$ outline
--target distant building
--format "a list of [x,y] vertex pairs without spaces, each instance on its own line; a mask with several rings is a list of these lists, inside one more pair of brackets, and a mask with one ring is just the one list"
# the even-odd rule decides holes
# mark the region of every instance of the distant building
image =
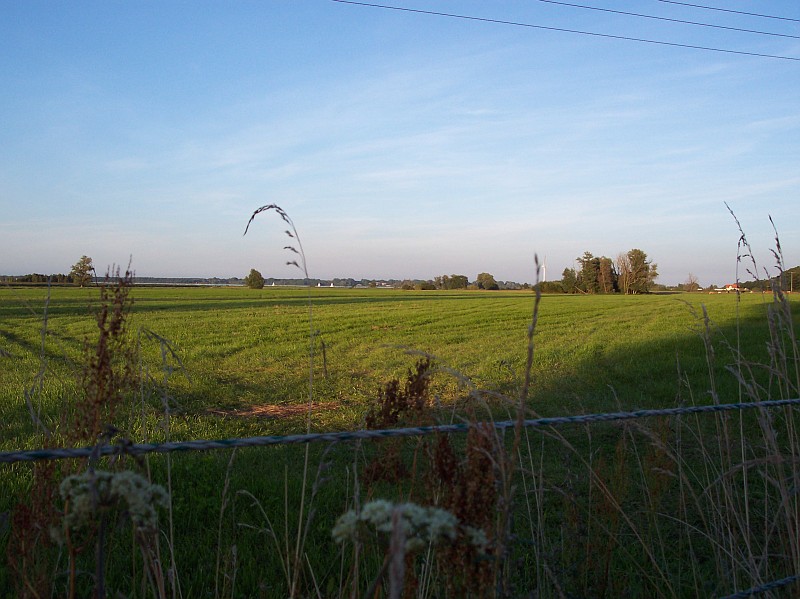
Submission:
[[737,282],[732,284],[728,284],[723,288],[715,288],[711,293],[715,292],[718,293],[729,293],[734,292],[739,293],[747,291],[751,291],[748,289],[744,289],[739,286]]

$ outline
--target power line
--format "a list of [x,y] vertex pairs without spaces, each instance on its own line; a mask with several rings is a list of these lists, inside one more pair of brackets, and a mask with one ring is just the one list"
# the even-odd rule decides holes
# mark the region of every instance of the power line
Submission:
[[800,19],[798,19],[787,17],[762,14],[715,7],[688,3],[674,0],[658,0],[658,1],[671,4],[686,6],[703,9],[719,11],[750,16],[798,22],[800,22]]
[[773,32],[768,32],[760,30],[756,30],[706,23],[678,19],[616,10],[570,3],[556,0],[537,0],[540,2],[577,8],[637,17],[671,22],[676,23],[693,25],[705,27],[757,34],[790,38],[800,39],[800,36]]
[[700,50],[750,56],[795,61],[800,62],[800,58],[718,48],[648,39],[562,28],[511,21],[432,11],[355,1],[351,0],[331,0],[334,2],[367,7],[454,18],[538,29],[613,39]]

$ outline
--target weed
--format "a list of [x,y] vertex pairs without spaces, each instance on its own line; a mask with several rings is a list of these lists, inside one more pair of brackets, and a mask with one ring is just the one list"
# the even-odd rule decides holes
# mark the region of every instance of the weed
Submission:
[[[68,566],[67,596],[75,597],[78,592],[78,559],[94,541],[95,568],[92,585],[95,597],[106,597],[107,538],[112,508],[124,500],[126,513],[133,523],[134,538],[141,551],[148,578],[160,597],[165,596],[157,545],[158,541],[154,505],[166,505],[166,495],[160,487],[152,485],[140,476],[130,471],[108,472],[94,469],[98,458],[91,457],[86,470],[77,475],[81,465],[76,462],[38,462],[34,464],[29,499],[18,503],[12,512],[12,528],[7,550],[8,561],[20,597],[49,597],[58,589],[56,572],[60,558],[60,547],[66,547]],[[84,365],[78,374],[80,392],[74,401],[65,401],[52,431],[36,416],[34,420],[42,436],[44,448],[60,443],[70,446],[94,445],[98,448],[118,435],[121,418],[129,413],[129,400],[139,384],[136,371],[137,347],[132,342],[126,326],[132,301],[129,295],[133,276],[127,271],[123,277],[118,269],[113,277],[109,274],[99,288],[99,301],[94,313],[97,330],[97,340],[83,344]],[[47,319],[43,323],[42,339],[47,335]],[[63,510],[57,509],[59,493],[63,503]],[[45,370],[43,357],[39,379]]]
[[126,325],[132,304],[130,293],[132,274],[128,270],[123,277],[117,269],[115,284],[111,285],[111,277],[107,275],[104,284],[100,284],[100,296],[95,315],[98,332],[97,340],[92,343],[86,342],[84,346],[85,358],[80,387],[83,391],[72,408],[72,421],[61,423],[67,443],[94,442],[102,432],[116,423],[119,411],[129,393],[137,389],[135,346],[131,341]]
[[[424,358],[419,360],[414,368],[409,370],[403,388],[398,379],[393,379],[386,383],[379,391],[375,402],[368,409],[365,420],[366,428],[372,430],[388,429],[403,426],[419,426],[432,423],[431,407],[428,395],[432,364],[430,358]],[[362,479],[369,489],[377,481],[396,482],[407,479],[411,473],[411,469],[404,459],[402,449],[404,445],[402,440],[387,439],[375,445],[379,448],[377,453],[364,468]]]

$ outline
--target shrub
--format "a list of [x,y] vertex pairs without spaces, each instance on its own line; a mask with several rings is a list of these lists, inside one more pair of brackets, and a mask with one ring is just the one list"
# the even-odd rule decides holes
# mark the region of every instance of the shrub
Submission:
[[251,269],[250,273],[244,278],[245,283],[249,288],[254,289],[263,289],[265,283],[265,279],[259,271],[255,269]]

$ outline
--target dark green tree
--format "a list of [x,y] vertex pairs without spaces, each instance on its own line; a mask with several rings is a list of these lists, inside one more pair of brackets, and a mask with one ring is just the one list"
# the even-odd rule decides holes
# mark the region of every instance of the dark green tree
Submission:
[[265,279],[259,271],[255,269],[251,269],[250,273],[244,278],[245,283],[249,288],[254,289],[263,289],[265,283]]
[[70,278],[74,284],[75,283],[83,287],[91,282],[93,273],[95,272],[91,258],[85,255],[83,255],[78,262],[71,267]]
[[564,292],[569,293],[576,293],[577,289],[577,274],[574,268],[565,268],[562,274],[562,283]]
[[477,289],[494,290],[498,290],[499,286],[494,277],[489,273],[481,273],[477,275],[476,282]]
[[449,276],[448,289],[467,289],[469,283],[467,275],[461,275],[453,274]]
[[636,248],[631,250],[627,254],[629,269],[629,274],[630,278],[628,292],[632,294],[643,293],[647,293],[655,280],[658,276],[657,269],[657,265],[648,260],[646,253]]
[[[539,283],[540,293],[565,293],[565,289],[562,281],[542,281]],[[521,287],[526,290],[530,285],[526,283]],[[524,286],[528,285],[528,287]]]
[[593,294],[600,292],[599,278],[600,272],[600,258],[596,257],[590,252],[586,251],[583,256],[576,259],[580,267],[578,274],[578,288],[585,292]]
[[617,274],[615,270],[613,261],[609,258],[604,256],[599,259],[598,285],[601,293],[614,293],[617,289]]
[[435,277],[434,282],[437,289],[445,289],[449,290],[458,289],[467,289],[469,282],[466,275],[459,275],[453,274],[451,275],[442,275]]

